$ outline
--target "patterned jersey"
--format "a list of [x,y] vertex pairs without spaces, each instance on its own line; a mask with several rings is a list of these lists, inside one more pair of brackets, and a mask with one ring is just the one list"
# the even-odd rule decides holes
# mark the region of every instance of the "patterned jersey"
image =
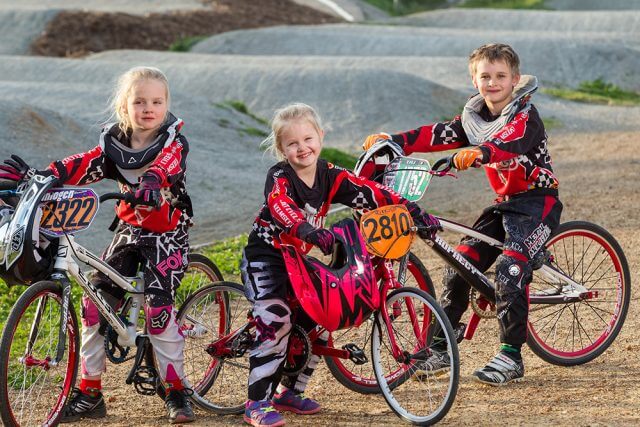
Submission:
[[[546,189],[546,194],[557,194],[558,182],[553,173],[550,156],[547,147],[547,136],[543,124],[535,107],[529,103],[530,108],[525,108],[516,113],[512,120],[479,145],[484,154],[484,168],[490,184],[495,192],[500,196],[508,196],[536,189]],[[393,141],[401,145],[406,154],[417,152],[431,152],[448,150],[471,145],[463,128],[461,117],[457,116],[452,121],[428,125],[403,133],[392,135]],[[479,113],[483,120],[492,121],[496,119],[485,105]]]
[[127,136],[120,131],[117,124],[105,127],[100,138],[100,144],[87,152],[76,154],[50,164],[49,167],[65,184],[79,186],[90,184],[106,178],[116,180],[121,192],[135,192],[139,184],[138,179],[146,170],[151,170],[161,177],[162,195],[161,207],[157,210],[142,208],[132,208],[129,204],[121,202],[116,205],[116,214],[120,220],[152,232],[162,233],[176,228],[181,219],[189,221],[192,214],[191,203],[186,191],[185,181],[186,159],[189,149],[186,138],[178,132],[184,124],[170,113],[168,118],[159,130],[156,139],[161,138],[165,139],[157,155],[143,167],[133,170],[122,169],[105,152],[105,138],[116,138],[122,145],[130,146]]
[[263,241],[275,248],[279,248],[284,234],[305,253],[313,246],[296,238],[296,232],[301,225],[308,224],[314,227],[323,227],[326,216],[332,203],[338,203],[357,209],[372,209],[391,204],[407,204],[406,200],[388,188],[362,177],[357,177],[353,173],[319,158],[313,187],[308,187],[297,175],[288,163],[280,162],[269,170],[265,186],[265,202],[253,224],[253,230],[249,237],[249,242],[255,239]]

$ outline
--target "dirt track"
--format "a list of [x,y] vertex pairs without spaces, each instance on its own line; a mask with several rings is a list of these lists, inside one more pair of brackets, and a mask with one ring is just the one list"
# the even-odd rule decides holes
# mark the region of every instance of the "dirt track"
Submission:
[[[631,270],[632,291],[630,311],[621,333],[610,349],[594,361],[585,365],[571,368],[556,367],[545,363],[526,349],[524,354],[527,372],[524,382],[501,388],[489,388],[470,381],[470,374],[492,356],[498,344],[497,325],[492,320],[482,324],[472,342],[464,342],[460,348],[462,365],[460,388],[454,405],[442,424],[466,425],[627,425],[640,423],[640,390],[636,384],[640,375],[640,326],[636,308],[640,273],[640,251],[634,243],[640,240],[640,221],[637,211],[640,206],[640,158],[637,151],[638,132],[620,134],[573,135],[554,138],[552,153],[561,183],[561,197],[565,205],[563,220],[584,219],[604,225],[618,240],[625,251]],[[322,363],[305,394],[322,402],[323,411],[315,416],[286,416],[290,425],[376,425],[396,425],[402,422],[389,410],[381,396],[364,396],[353,393],[337,384]],[[125,370],[131,365],[110,369],[105,377],[109,411],[105,424],[119,426],[166,425],[163,407],[158,398],[138,396],[131,387],[124,385]],[[470,209],[468,199],[471,194],[466,190],[454,192],[450,205],[466,207],[464,212],[447,217],[469,223],[478,214],[479,206]],[[200,412],[197,425],[243,425],[240,416],[221,417]],[[425,246],[419,244],[415,247],[439,287],[441,266]]]

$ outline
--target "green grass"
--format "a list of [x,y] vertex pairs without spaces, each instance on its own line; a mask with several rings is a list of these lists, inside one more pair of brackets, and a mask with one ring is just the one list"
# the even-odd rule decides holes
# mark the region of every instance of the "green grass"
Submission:
[[611,83],[607,83],[601,78],[591,81],[581,82],[577,89],[573,89],[564,87],[548,88],[543,89],[543,92],[556,97],[576,102],[612,105],[640,105],[640,94],[635,92],[626,91]]
[[445,0],[398,0],[394,2],[393,0],[364,0],[368,3],[392,15],[398,16],[403,15],[436,9],[445,6],[448,2]]
[[176,52],[186,52],[190,51],[193,46],[207,37],[208,36],[193,36],[181,38],[172,43],[169,47],[169,51]]
[[352,155],[335,148],[323,148],[320,157],[330,162],[349,170],[353,170],[357,161],[356,157]]
[[247,245],[248,234],[244,234],[223,240],[212,245],[202,248],[199,252],[210,258],[218,267],[226,280],[234,281],[238,282],[240,278],[240,271],[239,267],[243,248]]
[[264,138],[266,138],[269,134],[267,131],[253,127],[249,126],[246,126],[246,127],[238,129],[238,131],[247,135],[259,137]]
[[507,9],[548,9],[545,5],[545,0],[467,0],[457,7],[474,8],[484,8]]
[[544,124],[545,130],[548,131],[561,128],[564,126],[562,122],[558,119],[554,117],[548,117],[542,119]]
[[252,113],[243,101],[230,99],[231,100],[226,100],[220,103],[214,104],[219,107],[227,109],[234,110],[240,113],[248,116],[260,123],[268,126],[269,124],[267,120]]

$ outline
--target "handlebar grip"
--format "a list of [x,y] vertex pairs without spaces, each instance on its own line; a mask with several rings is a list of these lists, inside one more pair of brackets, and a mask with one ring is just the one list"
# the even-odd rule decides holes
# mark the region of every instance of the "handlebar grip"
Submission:
[[115,192],[111,193],[106,193],[100,196],[100,204],[108,200],[121,200],[129,204],[133,207],[134,206],[144,206],[155,207],[155,203],[151,202],[145,202],[139,201],[135,199],[135,195],[132,193],[122,193]]
[[[436,161],[433,165],[431,169],[432,171],[437,172],[446,172],[451,169],[453,164],[452,162],[453,156],[447,156],[449,157],[442,158]],[[443,165],[446,165],[446,167],[442,168]]]

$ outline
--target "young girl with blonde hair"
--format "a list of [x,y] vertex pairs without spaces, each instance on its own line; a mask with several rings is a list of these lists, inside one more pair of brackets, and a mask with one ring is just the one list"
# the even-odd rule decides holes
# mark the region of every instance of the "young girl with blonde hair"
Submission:
[[[276,111],[272,123],[272,135],[267,139],[268,148],[280,161],[269,170],[264,191],[265,201],[255,221],[243,254],[242,269],[247,298],[253,302],[253,315],[257,324],[256,344],[250,355],[250,369],[247,403],[243,420],[254,426],[269,427],[284,425],[284,420],[277,410],[290,411],[299,414],[312,414],[320,411],[320,405],[312,399],[302,396],[308,381],[319,361],[319,356],[313,355],[305,369],[295,377],[282,378],[281,374],[292,324],[292,314],[287,302],[288,276],[280,249],[281,238],[287,235],[306,253],[315,245],[325,254],[331,253],[335,238],[330,230],[322,228],[331,203],[340,203],[353,208],[372,209],[389,204],[405,204],[417,223],[431,227],[425,238],[432,238],[439,225],[438,220],[422,210],[417,204],[407,201],[380,184],[354,175],[350,172],[319,158],[323,143],[324,133],[319,115],[306,104],[293,104]],[[309,331],[316,326],[307,316],[298,312],[295,323]]]
[[[121,192],[133,192],[137,200],[156,207],[135,207],[121,202],[116,208],[118,222],[116,234],[102,257],[123,276],[134,276],[140,265],[144,275],[145,287],[145,312],[149,336],[162,380],[167,390],[165,403],[171,423],[182,423],[194,420],[194,415],[184,391],[183,378],[184,340],[175,321],[174,296],[184,274],[189,247],[187,230],[191,223],[192,209],[185,185],[186,158],[188,151],[187,139],[179,132],[184,123],[169,112],[170,95],[167,78],[159,69],[150,67],[134,67],[120,76],[111,104],[116,122],[105,126],[100,136],[99,145],[88,151],[51,163],[48,170],[58,177],[60,184],[84,186],[106,178],[117,181]],[[102,393],[101,377],[106,368],[105,340],[98,310],[91,300],[83,296],[82,306],[81,382],[65,407],[61,422],[73,422],[85,418],[101,418],[106,416],[106,408]],[[124,291],[111,283],[107,277],[97,273],[91,281],[107,301],[116,306],[124,296]],[[20,180],[28,176],[29,167],[22,160],[4,162],[2,178]]]

